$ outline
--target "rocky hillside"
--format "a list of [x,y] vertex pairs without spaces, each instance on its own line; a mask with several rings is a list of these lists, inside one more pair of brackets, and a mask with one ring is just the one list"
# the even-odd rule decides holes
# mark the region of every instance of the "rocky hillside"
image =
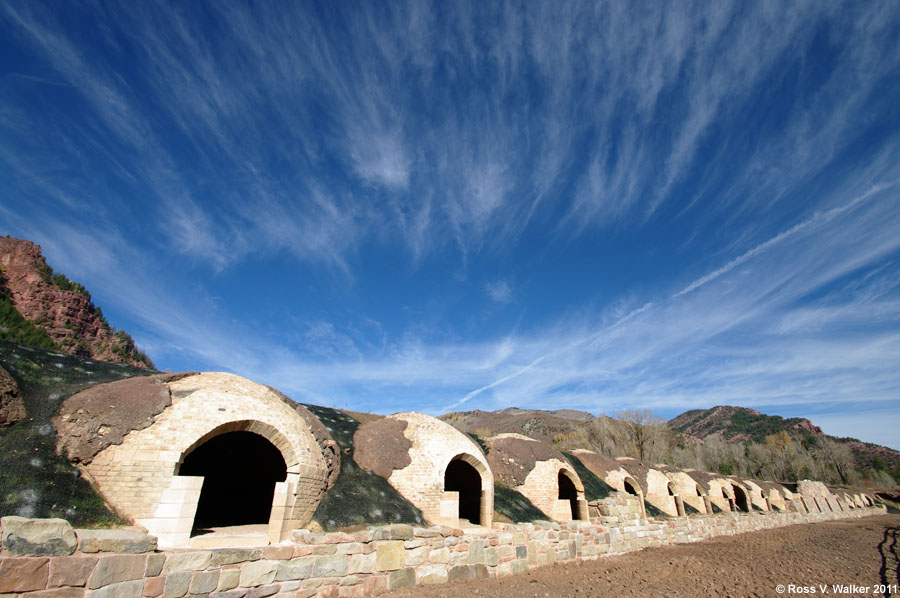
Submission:
[[688,411],[667,422],[648,412],[624,412],[613,418],[605,416],[595,417],[585,412],[568,410],[546,411],[511,408],[495,411],[478,411],[452,412],[439,417],[459,429],[482,440],[499,433],[517,433],[550,443],[560,450],[588,449],[611,457],[628,456],[639,458],[640,453],[649,463],[666,463],[729,474],[746,473],[758,478],[764,470],[771,478],[786,482],[807,477],[837,475],[836,463],[855,469],[854,478],[893,485],[892,478],[900,482],[900,451],[850,438],[833,438],[807,419],[770,416],[751,409],[731,406],[720,406],[709,409]]
[[27,241],[6,237],[0,239],[0,338],[112,363],[122,363],[140,367],[153,367],[152,362],[144,353],[137,349],[131,336],[110,326],[99,307],[93,304],[90,293],[81,285],[56,272],[46,263],[39,246]]
[[822,430],[804,418],[783,418],[779,416],[770,416],[751,409],[729,406],[717,406],[710,409],[690,410],[668,421],[669,428],[683,434],[703,440],[715,435],[728,442],[750,441],[755,442],[763,442],[766,436],[785,430],[792,433],[804,433],[814,436],[822,436]]

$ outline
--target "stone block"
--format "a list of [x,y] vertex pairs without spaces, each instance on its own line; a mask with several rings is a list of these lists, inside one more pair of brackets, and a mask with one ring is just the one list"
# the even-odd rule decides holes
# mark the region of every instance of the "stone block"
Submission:
[[262,560],[245,564],[241,570],[240,585],[247,588],[271,584],[275,579],[279,563],[275,561]]
[[210,562],[208,568],[216,568],[225,565],[259,560],[262,556],[262,550],[258,549],[221,549],[212,551]]
[[132,580],[113,584],[97,589],[89,590],[84,593],[84,598],[141,598],[141,594],[143,589],[143,580]]
[[371,596],[382,593],[388,590],[388,583],[389,579],[388,576],[373,576],[365,579],[362,585],[365,596]]
[[314,562],[313,572],[313,576],[318,577],[339,577],[347,574],[349,555],[337,555],[335,556],[324,556],[316,558]]
[[485,549],[483,540],[473,540],[469,547],[469,564],[483,564],[485,561]]
[[283,546],[277,545],[275,546],[267,546],[262,549],[262,558],[270,560],[286,560],[292,558],[293,554],[293,546]]
[[390,573],[388,585],[390,589],[402,588],[407,587],[412,587],[416,585],[416,573],[414,568],[404,568]]
[[355,554],[349,556],[348,565],[349,572],[353,574],[370,574],[376,572],[376,555],[374,552],[367,554]]
[[162,574],[167,575],[177,572],[202,570],[208,567],[212,558],[212,553],[209,551],[191,551],[189,552],[172,552],[166,554],[166,561],[162,569]]
[[474,579],[474,567],[467,565],[460,565],[458,566],[450,567],[448,571],[448,581],[453,581],[469,579]]
[[146,598],[155,598],[163,595],[166,578],[161,577],[145,578],[142,592],[142,596]]
[[404,551],[404,564],[407,566],[417,566],[425,563],[426,559],[431,549],[428,545]]
[[34,592],[29,593],[27,594],[28,598],[83,598],[85,591],[83,588],[77,587],[60,587],[62,588],[57,588]]
[[215,592],[210,594],[210,598],[243,598],[248,591],[245,589],[232,589],[225,591],[221,591]]
[[385,541],[379,543],[376,548],[376,569],[379,571],[393,571],[401,568],[403,561],[403,554],[405,550],[402,541]]
[[237,568],[232,569],[224,569],[220,570],[219,581],[215,592],[226,592],[238,587],[240,580],[241,570]]
[[450,553],[449,549],[445,548],[441,548],[439,549],[433,550],[429,553],[428,558],[428,562],[436,564],[445,564],[449,563],[450,559]]
[[215,570],[213,571],[195,572],[189,588],[189,594],[207,594],[216,590],[219,578],[219,571]]
[[192,574],[187,571],[180,571],[171,574],[166,577],[163,598],[180,598],[186,594],[190,585],[192,578]]
[[47,589],[49,574],[49,559],[45,557],[39,558],[6,558],[0,559],[0,594],[7,593],[24,592]]
[[84,587],[98,560],[96,557],[82,557],[73,556],[69,557],[59,557],[50,560],[50,571],[48,587],[53,588],[66,586],[73,587]]
[[266,585],[259,586],[249,589],[246,593],[244,598],[263,598],[277,594],[280,590],[280,584],[268,584]]
[[484,552],[484,564],[491,567],[499,565],[500,560],[500,556],[496,548],[487,548]]
[[392,524],[392,525],[374,528],[371,531],[372,540],[409,540],[413,539],[414,535],[413,527],[405,524]]
[[426,565],[418,568],[417,575],[419,584],[424,585],[440,584],[448,582],[448,568],[444,565]]
[[7,516],[0,519],[3,530],[3,548],[15,556],[64,556],[71,555],[77,547],[77,541],[74,531],[69,523],[62,519],[36,519],[14,516]]
[[155,577],[160,575],[167,557],[163,554],[147,554],[147,566],[145,572],[145,577]]
[[308,557],[303,557],[299,558],[278,562],[275,581],[303,580],[308,578],[312,575],[313,565],[316,558]]
[[81,552],[86,553],[109,552],[120,554],[138,554],[152,552],[157,549],[157,537],[146,534],[119,530],[105,530],[79,529],[75,531],[78,541],[78,547]]
[[126,581],[139,580],[143,578],[146,566],[146,555],[127,555],[112,555],[100,557],[87,581],[86,588],[91,589],[96,589]]

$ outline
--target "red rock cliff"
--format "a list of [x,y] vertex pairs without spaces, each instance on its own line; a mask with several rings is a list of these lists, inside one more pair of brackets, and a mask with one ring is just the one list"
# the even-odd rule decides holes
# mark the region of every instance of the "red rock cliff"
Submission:
[[[140,367],[153,367],[152,361],[135,348],[130,336],[123,332],[114,332],[91,301],[89,293],[66,279],[62,284],[50,277],[52,272],[43,257],[39,246],[28,241],[10,238],[0,238],[0,264],[2,271],[0,282],[8,291],[13,305],[23,317],[43,329],[63,351],[112,363],[125,363]],[[75,288],[66,290],[60,286],[70,286]]]

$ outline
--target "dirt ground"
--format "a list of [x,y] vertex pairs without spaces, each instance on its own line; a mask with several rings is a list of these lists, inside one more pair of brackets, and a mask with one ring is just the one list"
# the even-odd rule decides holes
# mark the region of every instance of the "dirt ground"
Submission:
[[[697,543],[648,549],[624,555],[537,568],[525,574],[497,579],[465,581],[436,586],[394,591],[384,595],[390,598],[459,598],[471,596],[541,598],[579,597],[691,597],[706,596],[742,598],[811,595],[842,596],[900,596],[897,586],[900,582],[898,515],[885,515],[860,519],[803,525],[717,538]],[[833,588],[835,584],[863,586],[855,588]]]

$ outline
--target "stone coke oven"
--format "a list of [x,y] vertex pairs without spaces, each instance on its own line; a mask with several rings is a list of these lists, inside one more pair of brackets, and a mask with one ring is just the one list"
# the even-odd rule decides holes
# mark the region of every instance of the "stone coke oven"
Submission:
[[384,477],[432,523],[458,527],[472,524],[490,527],[493,521],[493,474],[481,449],[470,437],[434,417],[407,411],[361,425],[354,437],[355,452],[354,459],[360,466]]
[[269,542],[284,540],[290,530],[306,526],[327,487],[329,471],[322,449],[300,407],[264,385],[227,373],[191,373],[138,378],[100,385],[78,393],[64,401],[54,419],[60,450],[90,475],[106,500],[122,515],[147,528],[163,546],[188,546],[192,532],[205,528],[250,524],[264,524]]
[[519,434],[500,434],[489,439],[488,461],[498,481],[521,493],[550,518],[561,521],[589,519],[583,483],[567,459],[558,451],[549,445]]

